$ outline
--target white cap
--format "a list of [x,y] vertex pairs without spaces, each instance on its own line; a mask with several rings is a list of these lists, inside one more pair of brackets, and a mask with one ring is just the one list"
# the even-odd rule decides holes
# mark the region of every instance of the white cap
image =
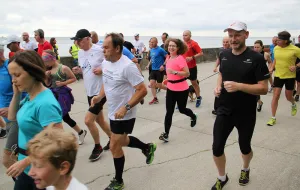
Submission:
[[140,35],[138,34],[137,32],[134,36],[135,37]]
[[247,25],[245,23],[238,21],[235,22],[228,26],[229,27],[225,29],[224,32],[226,32],[230,29],[237,31],[243,31],[241,30],[247,31]]
[[6,40],[1,43],[1,44],[5,45],[15,42],[21,42],[20,38],[16,35],[12,35],[8,36]]

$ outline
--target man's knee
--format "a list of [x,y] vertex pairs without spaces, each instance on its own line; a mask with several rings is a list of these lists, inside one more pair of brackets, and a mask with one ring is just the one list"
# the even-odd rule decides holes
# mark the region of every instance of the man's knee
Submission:
[[85,125],[89,128],[95,126],[93,125],[95,121],[95,116],[92,115],[92,113],[88,112],[85,117]]

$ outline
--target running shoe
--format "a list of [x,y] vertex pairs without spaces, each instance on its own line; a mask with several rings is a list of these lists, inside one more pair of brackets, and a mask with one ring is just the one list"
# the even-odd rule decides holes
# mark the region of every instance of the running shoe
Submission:
[[263,104],[263,101],[262,104],[258,104],[257,111],[260,112],[261,112]]
[[295,101],[298,102],[299,100],[299,95],[296,95],[295,97]]
[[78,135],[78,144],[81,145],[84,143],[85,135],[86,137],[87,131],[85,130],[84,129],[81,135]]
[[202,99],[201,95],[198,99],[197,97],[196,104],[197,109],[199,107],[200,107]]
[[295,103],[293,106],[292,104],[291,115],[294,116],[297,114],[297,106]]
[[111,179],[111,182],[108,187],[105,188],[105,190],[120,190],[124,189],[124,182],[120,183],[121,182],[118,182],[114,177],[112,181]]
[[271,86],[268,91],[268,93],[272,93],[273,90],[273,86]]
[[162,90],[159,88],[158,88],[156,89],[156,93],[158,93]]
[[149,143],[148,145],[148,149],[144,151],[143,152],[143,153],[146,157],[146,162],[147,164],[151,164],[153,162],[154,158],[154,152],[156,151],[156,147],[157,147],[155,143]]
[[156,104],[160,103],[159,102],[157,98],[154,98],[153,100],[149,102],[149,105]]
[[0,128],[0,139],[3,139],[7,137],[7,131],[2,129],[2,131]]
[[241,170],[241,174],[239,180],[239,184],[242,186],[246,186],[249,182],[250,178],[249,180],[250,169],[247,171]]
[[224,181],[219,180],[221,179],[217,179],[216,183],[214,185],[211,189],[212,190],[222,190],[222,189],[227,183],[229,179],[227,175],[226,176],[226,180]]
[[276,118],[270,118],[270,119],[267,124],[269,126],[274,126],[272,125],[276,124]]
[[194,119],[191,119],[191,127],[194,127],[196,125],[197,119],[197,115],[195,114],[194,113],[195,117]]
[[110,139],[107,143],[107,144],[104,148],[103,146],[103,150],[107,151],[108,150],[110,149]]
[[103,151],[102,147],[101,146],[99,147],[94,147],[94,148],[91,155],[90,154],[89,160],[93,162],[94,161],[95,161],[99,160],[101,155]]
[[164,132],[160,135],[159,139],[165,142],[169,142],[168,135],[168,134]]

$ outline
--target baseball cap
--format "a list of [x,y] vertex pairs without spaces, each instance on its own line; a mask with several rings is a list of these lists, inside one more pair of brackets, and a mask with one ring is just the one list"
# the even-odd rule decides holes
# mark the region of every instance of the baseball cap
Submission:
[[7,37],[8,38],[1,43],[4,45],[5,45],[15,42],[21,42],[20,38],[16,35],[11,35]]
[[137,32],[134,36],[135,37],[140,35],[138,34]]
[[86,37],[91,37],[91,36],[90,32],[86,29],[81,29],[79,30],[78,30],[75,36],[76,37],[72,37],[71,40],[78,40],[82,39]]
[[247,31],[247,25],[245,23],[238,21],[235,22],[228,26],[229,27],[225,29],[224,32],[226,32],[230,29],[237,31],[243,31],[241,30]]

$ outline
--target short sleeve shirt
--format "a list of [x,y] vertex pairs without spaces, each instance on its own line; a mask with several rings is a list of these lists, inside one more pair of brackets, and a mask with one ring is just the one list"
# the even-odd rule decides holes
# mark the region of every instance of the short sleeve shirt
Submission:
[[225,50],[220,54],[220,72],[222,75],[222,88],[221,93],[219,98],[220,102],[220,105],[217,110],[218,114],[222,114],[229,115],[233,113],[238,114],[256,114],[256,95],[249,94],[241,91],[234,92],[230,93],[225,90],[224,85],[224,81],[232,81],[240,83],[249,84],[256,84],[260,81],[267,80],[270,76],[269,71],[266,65],[263,55],[254,51],[249,48],[247,48],[242,54],[238,55],[234,55],[231,49]]
[[[88,188],[83,184],[76,179],[77,178],[72,177],[72,178],[66,190],[88,190]],[[55,190],[55,187],[54,186],[50,186],[45,189],[47,190]]]
[[139,40],[140,41],[135,41],[134,44],[135,50],[136,48],[136,53],[140,54],[140,57],[139,55],[138,59],[142,59],[143,57],[143,53],[142,53],[145,47],[144,43],[143,42]]
[[290,45],[284,48],[277,46],[274,48],[275,62],[276,60],[275,67],[275,77],[279,77],[281,79],[296,78],[296,72],[291,72],[289,68],[291,66],[295,66],[296,59],[299,58],[300,58],[300,48],[297,47],[291,44]]
[[102,47],[98,45],[93,44],[91,48],[89,50],[85,51],[81,49],[78,53],[78,59],[80,68],[81,66],[84,81],[84,85],[86,90],[87,96],[91,97],[92,96],[98,95],[101,89],[102,85],[102,75],[96,75],[93,73],[93,69],[98,68],[102,68],[102,63],[104,59],[104,56]]
[[159,70],[162,65],[164,64],[165,58],[167,54],[167,52],[163,49],[161,47],[157,46],[157,47],[151,49],[150,52],[152,66],[152,70]]
[[[19,128],[18,141],[18,146],[26,151],[27,147],[27,144],[34,136],[40,132],[47,126],[52,123],[62,123],[62,111],[60,106],[50,89],[46,89],[40,93],[32,100],[29,99],[29,95],[28,94],[20,104],[20,108],[17,114],[17,120]],[[18,160],[23,160],[26,156],[19,153]],[[30,168],[26,168],[25,173],[28,173]]]
[[130,51],[133,49],[134,49],[134,47],[132,43],[127,41],[124,41],[123,45]]
[[36,42],[31,41],[27,42],[23,41],[21,44],[21,48],[25,50],[34,50],[38,48],[38,46]]
[[[186,59],[186,57],[191,57],[201,52],[202,52],[202,50],[200,46],[199,47],[198,43],[193,40],[190,40],[190,41],[186,43],[188,48],[187,52],[183,55]],[[196,60],[194,59],[190,60],[192,61],[187,62],[189,68],[193,68],[196,67]]]
[[[185,58],[181,55],[180,54],[177,58],[173,59],[167,59],[166,65],[166,69],[171,69],[175,71],[182,71],[184,67],[187,67],[187,63]],[[189,87],[187,82],[186,80],[178,83],[172,83],[168,82],[167,84],[167,88],[173,91],[184,91],[188,89]],[[179,80],[185,78],[185,77],[172,74],[168,73],[167,72],[167,76],[168,80]]]
[[130,59],[131,61],[134,57],[134,55],[128,50],[130,49],[127,49],[124,45],[123,48],[123,53],[122,51],[123,55],[124,55]]
[[47,49],[52,50],[53,49],[52,45],[47,41],[46,41],[42,44],[39,43],[38,46],[38,53],[41,57],[42,55],[42,54],[44,50],[49,50]]
[[[129,60],[126,56],[122,55],[122,57],[118,61],[113,63],[105,60],[103,63],[103,82],[108,108],[108,116],[110,120],[116,120],[114,114],[123,106],[130,100],[135,92],[134,86],[135,86],[143,82],[144,80],[138,69],[135,64],[133,64],[131,60]],[[122,120],[128,120],[136,117],[137,106],[135,106],[128,112]]]

